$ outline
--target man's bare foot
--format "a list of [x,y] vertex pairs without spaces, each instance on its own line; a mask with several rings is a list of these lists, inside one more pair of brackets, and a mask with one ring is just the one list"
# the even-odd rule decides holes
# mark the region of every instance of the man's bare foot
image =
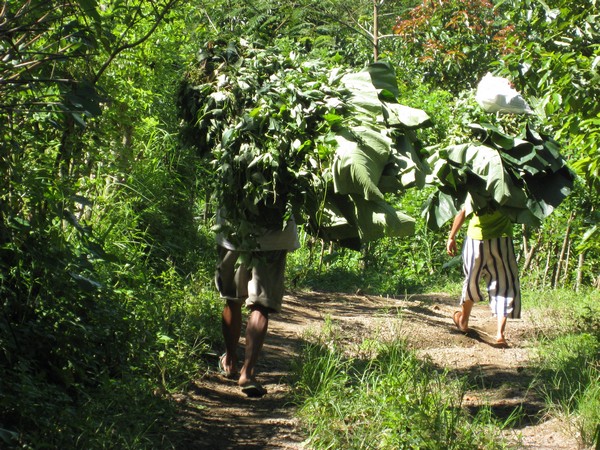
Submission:
[[453,319],[454,323],[459,330],[460,331],[464,333],[468,332],[469,330],[468,326],[463,326],[462,323],[462,312],[460,311],[455,311],[453,315]]

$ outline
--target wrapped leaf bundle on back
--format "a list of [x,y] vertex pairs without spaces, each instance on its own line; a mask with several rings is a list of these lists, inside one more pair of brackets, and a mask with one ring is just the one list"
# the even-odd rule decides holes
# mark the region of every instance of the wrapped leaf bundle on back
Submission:
[[432,229],[438,229],[453,218],[457,211],[464,207],[467,211],[481,212],[500,210],[514,222],[537,226],[563,201],[570,192],[573,185],[574,175],[559,152],[559,145],[550,138],[540,135],[526,125],[519,136],[509,136],[490,125],[475,125],[471,125],[476,141],[436,150],[428,159],[432,172],[429,183],[438,187],[438,191],[429,198],[425,208],[427,224]]
[[359,248],[360,243],[387,235],[408,235],[414,231],[414,219],[394,209],[385,199],[385,194],[424,184],[425,174],[416,147],[415,128],[428,125],[429,119],[423,111],[411,109],[397,103],[398,90],[393,69],[385,64],[375,64],[357,74],[329,68],[317,61],[304,61],[295,55],[283,55],[276,50],[256,48],[243,44],[214,46],[204,54],[198,66],[191,69],[180,90],[180,105],[184,122],[183,135],[214,167],[215,200],[226,212],[221,230],[240,248],[253,248],[256,239],[264,230],[282,228],[292,214],[311,233],[352,248]]

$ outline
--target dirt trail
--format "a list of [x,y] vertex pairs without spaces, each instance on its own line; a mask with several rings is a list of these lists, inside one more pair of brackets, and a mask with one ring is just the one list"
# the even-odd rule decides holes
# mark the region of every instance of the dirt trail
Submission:
[[181,419],[187,435],[181,449],[302,449],[305,438],[294,416],[290,387],[287,383],[291,361],[308,333],[320,331],[326,317],[332,321],[350,346],[368,337],[385,339],[395,335],[405,337],[413,348],[436,365],[462,376],[466,375],[479,386],[486,386],[486,390],[466,393],[464,406],[474,411],[487,403],[499,417],[505,417],[520,405],[525,413],[524,420],[505,434],[517,448],[541,450],[578,449],[577,441],[559,420],[543,418],[541,401],[528,388],[533,378],[527,367],[531,354],[530,339],[534,331],[534,320],[525,312],[523,320],[509,322],[506,330],[510,348],[500,349],[493,347],[494,322],[486,305],[475,305],[470,324],[472,331],[465,335],[456,330],[451,318],[456,308],[456,299],[443,294],[415,295],[400,299],[384,298],[375,296],[328,293],[302,292],[285,296],[283,313],[272,316],[262,357],[258,367],[258,377],[269,392],[262,399],[250,399],[241,394],[234,381],[225,379],[213,369],[204,375],[186,395],[180,397]]

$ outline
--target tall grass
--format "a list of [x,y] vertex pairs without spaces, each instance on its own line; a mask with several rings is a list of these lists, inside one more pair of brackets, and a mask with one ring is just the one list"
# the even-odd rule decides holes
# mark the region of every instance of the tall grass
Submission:
[[526,301],[532,303],[534,317],[537,317],[537,337],[539,345],[538,375],[535,386],[545,400],[547,409],[550,413],[563,416],[571,423],[585,446],[600,446],[600,292],[593,290],[575,295],[572,291],[554,290],[527,294]]
[[345,357],[343,348],[330,339],[321,339],[307,343],[295,369],[295,386],[300,418],[308,433],[311,449],[454,449],[503,448],[504,444],[498,436],[500,426],[484,408],[476,417],[470,417],[461,407],[465,386],[462,382],[436,370],[428,363],[419,359],[402,341],[378,342],[374,357],[367,359]]

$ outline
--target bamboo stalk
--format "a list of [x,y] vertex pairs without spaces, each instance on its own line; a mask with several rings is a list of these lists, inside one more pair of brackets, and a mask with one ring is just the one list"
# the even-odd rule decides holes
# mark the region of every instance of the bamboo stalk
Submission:
[[571,248],[572,246],[570,241],[569,244],[567,248],[567,251],[564,266],[563,275],[561,285],[563,287],[566,285],[569,275],[570,258],[571,252]]

